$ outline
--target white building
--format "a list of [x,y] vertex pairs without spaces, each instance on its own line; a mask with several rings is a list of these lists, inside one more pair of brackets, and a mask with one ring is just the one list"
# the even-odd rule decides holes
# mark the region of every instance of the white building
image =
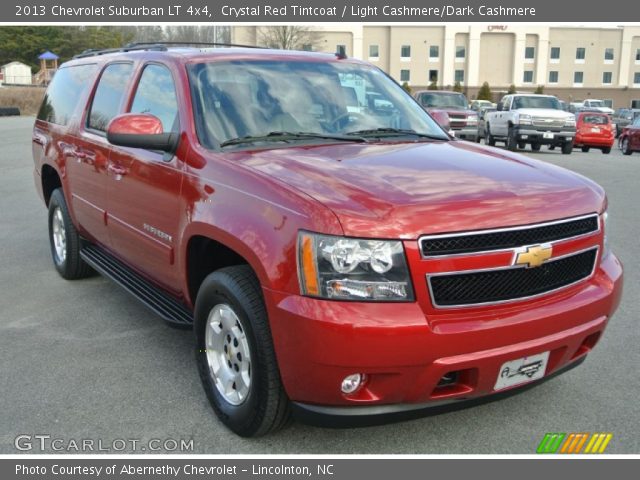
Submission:
[[1,66],[2,75],[4,84],[9,85],[13,84],[16,85],[32,85],[32,78],[31,67],[21,62],[15,61]]

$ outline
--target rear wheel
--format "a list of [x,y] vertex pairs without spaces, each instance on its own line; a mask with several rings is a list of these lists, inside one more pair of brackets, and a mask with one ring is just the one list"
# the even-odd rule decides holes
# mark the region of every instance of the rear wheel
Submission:
[[81,239],[71,219],[66,203],[62,189],[58,188],[51,195],[49,203],[48,223],[51,252],[54,265],[59,274],[64,278],[70,280],[84,278],[91,275],[94,271],[80,258]]
[[573,142],[569,141],[570,142],[564,142],[562,145],[562,154],[571,154],[573,150]]
[[516,151],[518,146],[516,135],[515,131],[513,127],[509,127],[508,131],[508,135],[505,143],[508,150],[512,151]]
[[541,144],[539,143],[532,143],[531,146],[532,151],[540,151],[541,147]]
[[630,148],[629,141],[628,137],[626,137],[622,140],[621,147],[622,153],[625,155],[631,155],[632,151]]
[[602,153],[605,154],[610,154],[611,150],[611,147],[605,147],[601,149]]
[[215,412],[225,425],[240,436],[249,437],[260,436],[279,429],[285,425],[290,416],[289,402],[281,382],[266,311],[259,282],[250,267],[243,265],[224,268],[209,275],[203,282],[198,293],[195,310],[196,358],[198,370],[207,396]]
[[582,145],[581,150],[582,152],[587,153],[589,152],[590,148],[591,147],[583,146]]

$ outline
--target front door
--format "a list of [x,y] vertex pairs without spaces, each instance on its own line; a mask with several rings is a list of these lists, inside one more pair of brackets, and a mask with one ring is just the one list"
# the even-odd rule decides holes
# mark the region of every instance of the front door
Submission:
[[[175,156],[161,152],[113,146],[109,161],[107,187],[107,206],[110,236],[114,251],[129,264],[165,288],[176,293],[180,291],[180,276],[175,263],[180,214],[180,198],[182,178],[182,162]],[[177,99],[174,81],[170,70],[164,65],[150,63],[143,68],[131,102],[130,113],[150,113],[162,121],[165,132],[179,130]]]

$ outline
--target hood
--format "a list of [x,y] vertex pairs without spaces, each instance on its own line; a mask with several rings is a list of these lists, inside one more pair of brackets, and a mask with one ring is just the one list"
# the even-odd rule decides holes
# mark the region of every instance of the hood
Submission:
[[445,112],[450,115],[455,115],[453,116],[464,114],[465,116],[474,115],[478,113],[472,110],[459,107],[428,107],[425,109],[429,112],[437,111],[441,111]]
[[561,110],[550,109],[530,108],[517,109],[518,114],[524,114],[537,117],[560,119],[575,118],[574,114]]
[[600,211],[604,198],[603,190],[591,181],[567,170],[509,152],[461,141],[435,142],[406,144],[348,144],[312,146],[234,153],[231,160],[276,178],[311,196],[332,210],[338,218],[347,236],[413,239],[423,234],[451,232],[529,224]]

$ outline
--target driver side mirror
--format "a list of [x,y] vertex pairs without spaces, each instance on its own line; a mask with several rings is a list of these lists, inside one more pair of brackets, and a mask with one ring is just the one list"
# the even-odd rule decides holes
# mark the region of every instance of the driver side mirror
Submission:
[[151,150],[158,150],[166,152],[174,152],[177,148],[179,136],[178,132],[164,132],[162,123],[160,119],[150,114],[138,114],[128,113],[114,117],[110,122],[107,128],[107,140],[113,145]]
[[502,103],[498,103],[496,107],[497,111],[503,111],[503,105]]

